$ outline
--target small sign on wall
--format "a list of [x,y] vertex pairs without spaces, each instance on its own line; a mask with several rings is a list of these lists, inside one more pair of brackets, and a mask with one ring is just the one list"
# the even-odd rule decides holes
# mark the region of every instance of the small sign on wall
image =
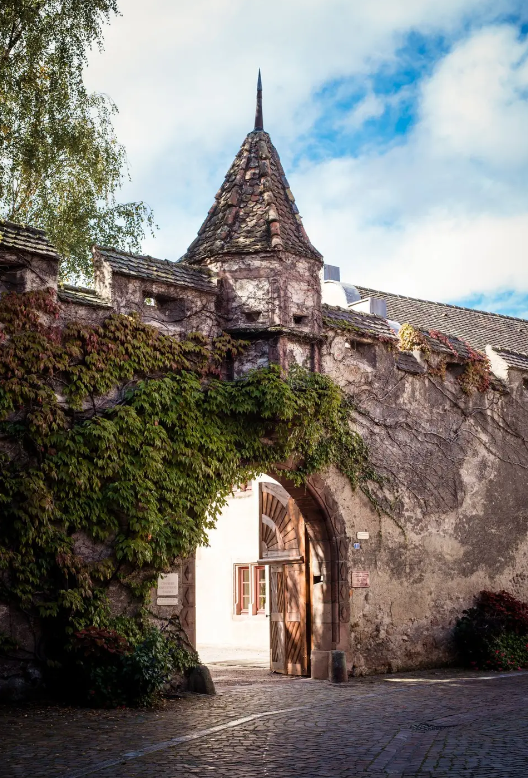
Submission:
[[178,605],[178,598],[179,580],[178,573],[171,573],[164,575],[160,575],[158,579],[157,592],[157,605],[166,606]]
[[369,571],[352,570],[352,588],[370,588]]
[[357,539],[360,540],[365,540],[369,539],[369,532],[362,531],[358,531],[360,532],[357,532]]

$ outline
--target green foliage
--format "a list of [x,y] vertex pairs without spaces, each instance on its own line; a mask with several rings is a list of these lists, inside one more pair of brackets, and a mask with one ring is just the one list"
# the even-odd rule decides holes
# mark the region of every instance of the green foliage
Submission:
[[[259,370],[231,383],[218,378],[218,368],[228,354],[237,354],[241,346],[225,335],[209,346],[199,334],[180,342],[141,322],[137,316],[111,315],[98,327],[56,324],[57,307],[51,292],[4,295],[0,302],[0,322],[5,340],[0,352],[0,599],[15,603],[31,616],[44,619],[51,634],[68,636],[87,628],[116,629],[135,645],[144,633],[128,624],[111,622],[107,592],[110,585],[125,587],[144,604],[158,576],[205,541],[233,487],[280,463],[290,462],[290,476],[300,483],[311,474],[334,464],[368,495],[371,483],[379,480],[369,464],[367,448],[350,423],[352,409],[340,389],[327,377],[297,367],[284,376],[278,367]],[[80,541],[105,549],[96,562],[88,562],[77,549]],[[111,397],[111,408],[97,405],[104,395]]]
[[115,196],[126,173],[125,149],[116,141],[111,120],[117,109],[108,96],[87,93],[82,78],[90,47],[102,44],[102,26],[117,10],[116,0],[4,0],[0,5],[0,208],[3,218],[44,228],[65,259],[62,270],[65,275],[91,274],[90,249],[93,242],[138,251],[145,226],[152,231],[153,219],[150,209],[143,202],[117,203]]
[[164,685],[175,672],[182,673],[197,665],[198,658],[195,652],[185,647],[175,634],[147,625],[139,635],[139,639],[129,642],[114,629],[88,628],[74,634],[70,651],[70,660],[67,675],[77,700],[95,706],[104,707],[150,705],[157,699]]
[[455,641],[461,657],[465,664],[476,669],[510,670],[528,666],[528,604],[518,600],[506,591],[495,593],[487,591],[481,591],[473,607],[466,610],[455,626]]
[[19,646],[16,640],[9,635],[2,631],[0,631],[0,656],[8,656],[18,651]]
[[399,339],[399,348],[403,351],[409,351],[420,350],[428,359],[431,355],[431,350],[422,332],[417,328],[408,323],[403,323],[398,333]]
[[516,670],[528,667],[528,635],[520,635],[509,632],[489,640],[488,657],[484,663],[482,669],[492,669],[501,671],[508,670]]

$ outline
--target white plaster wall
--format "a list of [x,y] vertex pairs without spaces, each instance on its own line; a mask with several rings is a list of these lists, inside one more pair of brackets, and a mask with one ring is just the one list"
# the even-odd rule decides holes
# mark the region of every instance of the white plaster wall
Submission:
[[236,615],[234,604],[234,564],[256,563],[258,559],[258,481],[276,482],[267,475],[253,481],[253,491],[239,494],[229,500],[217,523],[217,527],[209,532],[209,547],[199,547],[196,554],[196,627],[197,645],[269,650],[269,618],[263,615]]

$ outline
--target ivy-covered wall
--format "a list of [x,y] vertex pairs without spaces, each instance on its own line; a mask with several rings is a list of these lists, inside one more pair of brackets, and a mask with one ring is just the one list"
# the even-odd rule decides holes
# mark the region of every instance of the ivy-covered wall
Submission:
[[14,666],[59,667],[84,629],[109,629],[129,635],[145,629],[159,613],[152,609],[150,593],[160,574],[168,571],[205,539],[232,487],[279,463],[290,462],[290,475],[296,483],[332,464],[355,486],[369,493],[378,480],[360,436],[351,428],[352,410],[339,388],[328,378],[298,366],[284,374],[277,365],[254,371],[235,381],[222,380],[222,366],[243,353],[246,344],[221,333],[211,341],[199,332],[180,339],[142,322],[138,315],[109,313],[98,325],[66,321],[53,289],[4,295],[0,300],[0,508],[2,516],[0,531],[0,646],[6,672]]
[[[461,342],[456,346],[442,334],[402,327],[399,340],[384,321],[364,315],[363,330],[338,312],[326,317],[322,327],[317,261],[302,261],[294,269],[299,274],[305,268],[303,285],[293,272],[295,257],[267,264],[266,255],[223,258],[214,268],[219,275],[218,294],[114,273],[110,299],[56,287],[56,261],[17,256],[17,271],[0,272],[0,648],[5,660],[0,674],[23,668],[29,683],[42,666],[61,655],[72,635],[89,626],[129,631],[159,614],[148,598],[159,573],[168,571],[201,542],[233,484],[280,464],[299,482],[316,472],[342,524],[341,544],[350,570],[370,572],[370,588],[350,588],[349,582],[339,579],[339,598],[350,591],[350,622],[338,644],[347,650],[349,666],[358,673],[426,665],[452,660],[451,625],[480,589],[506,589],[528,600],[526,474],[528,469],[528,405],[522,377],[496,381],[485,358]],[[176,321],[148,303],[148,294],[161,300],[187,298],[188,314]],[[358,541],[357,532],[369,532],[369,539]]]

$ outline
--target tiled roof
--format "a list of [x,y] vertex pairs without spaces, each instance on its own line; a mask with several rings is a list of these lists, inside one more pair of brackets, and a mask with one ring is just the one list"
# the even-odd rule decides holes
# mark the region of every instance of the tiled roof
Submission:
[[506,363],[510,367],[524,371],[528,370],[528,355],[526,354],[520,353],[505,349],[496,348],[495,350]]
[[455,356],[463,360],[471,360],[476,358],[478,351],[474,349],[466,342],[454,336],[435,330],[429,330],[421,329],[420,331],[423,336],[426,343],[433,351],[438,352],[451,357]]
[[208,270],[201,268],[192,268],[183,264],[125,252],[110,248],[95,246],[95,253],[99,255],[111,266],[113,273],[195,288],[201,291],[216,294],[217,289],[216,283]]
[[323,321],[326,326],[333,329],[341,329],[352,332],[356,332],[363,337],[374,338],[393,341],[397,341],[397,336],[388,324],[386,320],[376,315],[325,305],[323,305]]
[[388,318],[402,324],[407,322],[420,329],[435,330],[460,338],[468,343],[474,348],[483,351],[487,344],[500,348],[510,349],[517,352],[528,352],[528,324],[527,320],[467,308],[408,297],[357,286],[362,297],[378,297],[386,300]]
[[426,372],[426,369],[419,362],[414,355],[407,352],[398,352],[395,357],[395,360],[397,368],[405,372],[413,374],[422,374]]
[[111,307],[111,303],[99,297],[93,289],[68,285],[59,286],[57,293],[58,298],[64,302],[68,302],[97,307]]
[[0,250],[7,249],[25,251],[29,253],[36,253],[53,259],[60,260],[60,256],[48,239],[44,231],[36,228],[20,225],[6,221],[0,221]]
[[266,132],[261,129],[249,133],[235,159],[195,240],[190,246],[182,259],[193,262],[223,253],[247,253],[284,250],[299,255],[321,259],[321,255],[312,245],[306,233],[277,152]]

